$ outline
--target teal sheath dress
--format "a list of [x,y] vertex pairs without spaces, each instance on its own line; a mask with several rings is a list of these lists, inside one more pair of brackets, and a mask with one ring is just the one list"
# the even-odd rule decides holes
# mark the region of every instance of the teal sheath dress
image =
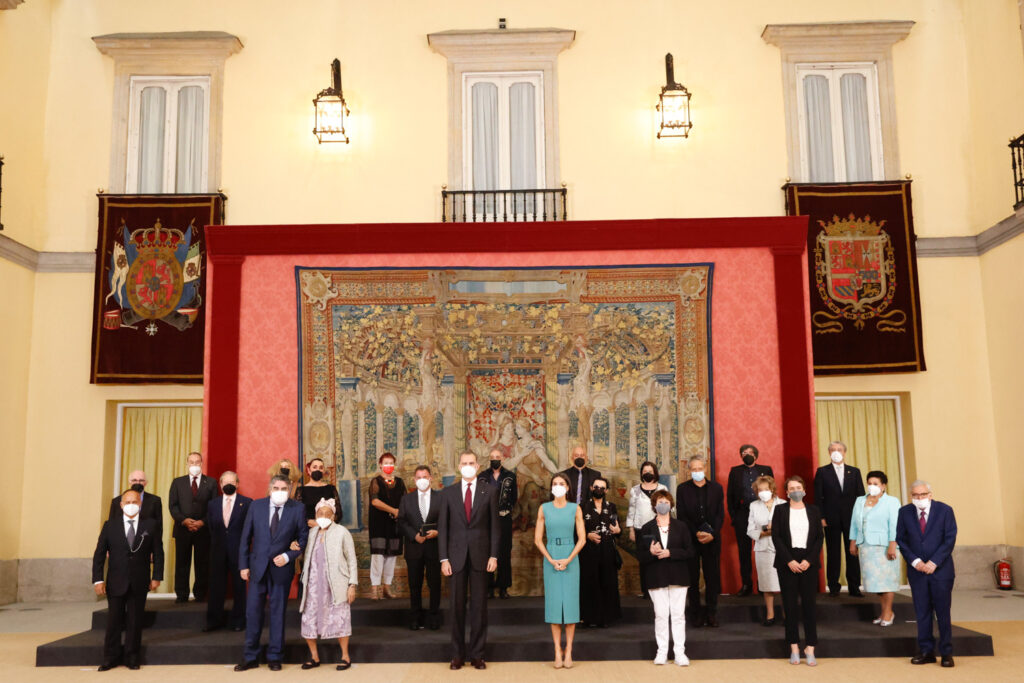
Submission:
[[[563,571],[557,571],[547,560],[543,560],[544,568],[545,622],[556,624],[574,624],[580,621],[579,599],[580,595],[580,575],[579,560],[576,556]],[[556,560],[568,558],[575,545],[574,536],[577,504],[569,502],[561,509],[555,507],[552,501],[542,504],[545,524],[546,548],[551,557]]]

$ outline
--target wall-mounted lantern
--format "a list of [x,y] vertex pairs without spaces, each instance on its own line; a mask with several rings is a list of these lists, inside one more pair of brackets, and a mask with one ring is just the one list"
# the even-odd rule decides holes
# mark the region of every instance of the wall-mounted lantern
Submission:
[[319,143],[330,142],[337,142],[350,143],[345,131],[345,119],[350,114],[343,96],[340,71],[340,63],[339,59],[334,59],[331,65],[332,73],[332,86],[323,90],[313,100],[315,111],[315,124],[313,132]]
[[674,67],[672,54],[668,53],[665,57],[666,79],[666,84],[661,91],[657,108],[661,115],[660,120],[660,127],[657,137],[687,137],[692,125],[690,118],[690,102],[691,94],[684,86],[674,81]]

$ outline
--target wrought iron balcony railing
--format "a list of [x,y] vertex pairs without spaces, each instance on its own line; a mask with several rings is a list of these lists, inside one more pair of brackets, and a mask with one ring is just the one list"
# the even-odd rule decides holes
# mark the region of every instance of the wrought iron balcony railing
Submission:
[[1009,144],[1011,152],[1012,165],[1014,177],[1015,199],[1014,209],[1015,211],[1024,206],[1024,134],[1014,139],[1012,139]]
[[566,201],[567,197],[567,188],[563,187],[558,189],[475,190],[442,190],[442,222],[515,222],[538,221],[567,221]]

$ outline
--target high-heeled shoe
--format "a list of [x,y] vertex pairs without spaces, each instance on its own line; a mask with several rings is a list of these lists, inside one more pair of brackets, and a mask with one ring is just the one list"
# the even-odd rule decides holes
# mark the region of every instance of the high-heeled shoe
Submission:
[[791,652],[789,659],[789,663],[793,665],[798,665],[800,662],[800,656],[798,652]]
[[382,586],[383,596],[386,599],[393,599],[395,596],[391,590],[391,586],[386,584]]
[[557,649],[555,653],[554,664],[554,669],[559,669],[563,668],[563,654],[561,650]]
[[371,600],[381,600],[380,590],[380,586],[371,586],[371,590],[370,597]]
[[816,666],[816,660],[815,656],[813,652],[808,652],[805,650],[804,654],[807,666]]
[[889,620],[885,620],[880,618],[877,622],[879,626],[884,627],[892,626],[895,620],[895,616],[893,614],[893,618]]
[[573,668],[574,663],[572,659],[571,653],[566,652],[563,660],[563,664],[564,668],[569,669]]

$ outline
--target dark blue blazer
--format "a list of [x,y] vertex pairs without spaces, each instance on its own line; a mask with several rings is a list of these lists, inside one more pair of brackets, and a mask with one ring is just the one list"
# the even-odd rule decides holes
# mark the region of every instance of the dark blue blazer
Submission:
[[249,506],[252,502],[251,498],[236,494],[235,501],[228,527],[225,528],[223,521],[223,496],[214,497],[208,504],[207,524],[210,530],[211,538],[211,555],[218,553],[226,553],[229,566],[236,566],[243,528]]
[[919,512],[913,504],[904,505],[899,511],[897,524],[896,541],[908,565],[908,578],[915,579],[921,574],[910,566],[915,559],[934,562],[936,566],[935,572],[930,576],[934,579],[953,579],[955,575],[954,565],[951,553],[955,545],[957,529],[954,513],[949,505],[932,500],[924,535],[920,532]]
[[[303,505],[297,501],[289,499],[283,507],[276,535],[272,539],[270,532],[270,499],[266,497],[250,502],[241,533],[239,553],[239,570],[249,569],[251,582],[258,582],[262,580],[265,573],[269,570],[271,577],[276,583],[290,582],[295,572],[294,561],[303,554],[306,544],[309,531]],[[282,553],[286,553],[290,561],[282,567],[278,567],[272,563],[273,559]],[[289,549],[290,543],[297,540],[301,548],[297,551]]]

